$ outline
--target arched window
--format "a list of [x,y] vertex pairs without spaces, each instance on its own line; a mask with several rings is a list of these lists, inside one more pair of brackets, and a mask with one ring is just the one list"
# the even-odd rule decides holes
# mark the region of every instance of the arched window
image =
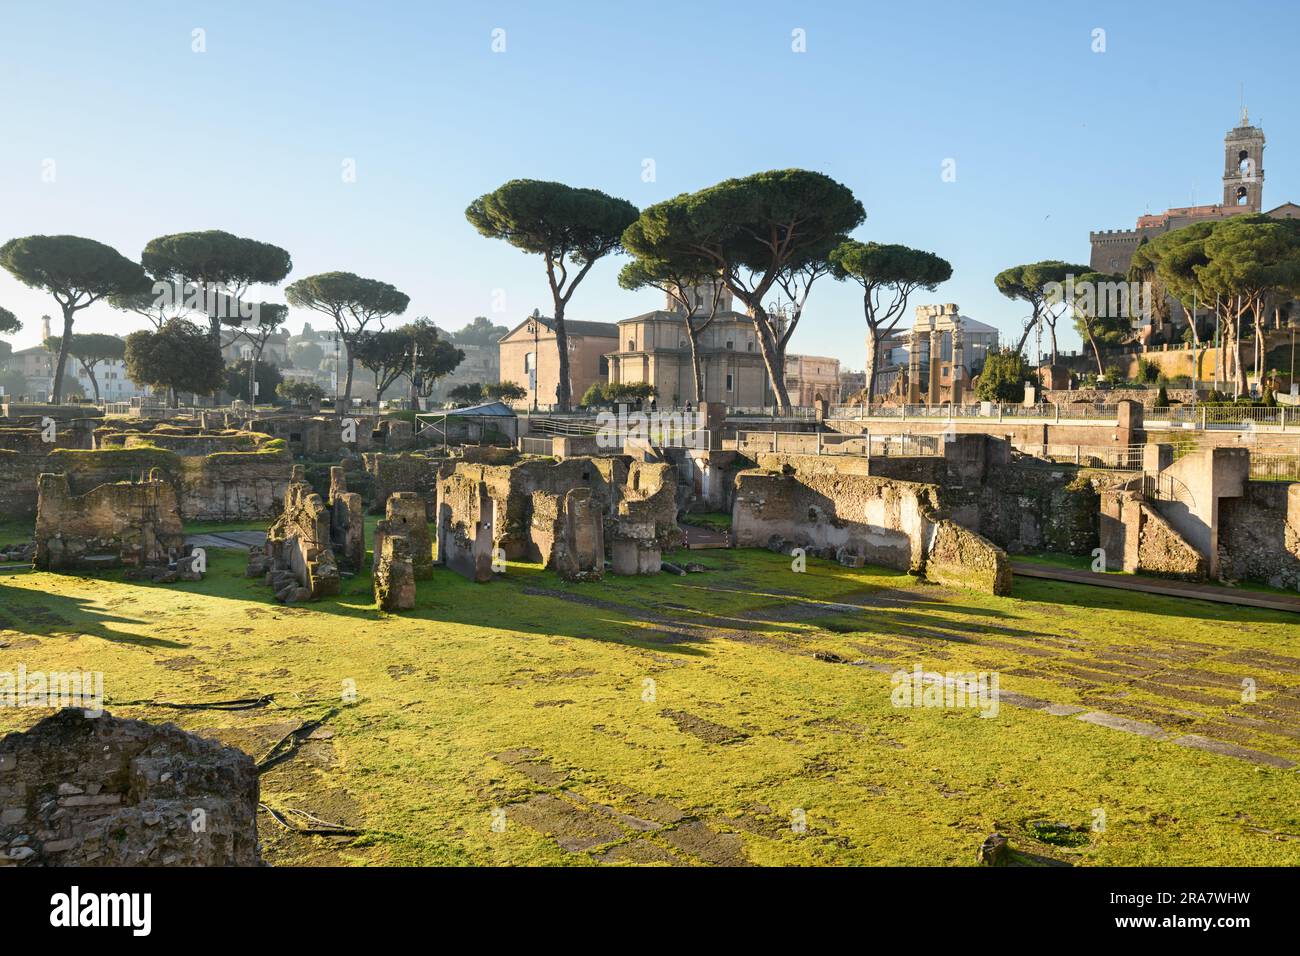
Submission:
[[1253,174],[1253,163],[1249,156],[1248,150],[1240,150],[1238,157],[1238,173],[1242,176],[1249,176]]
[[1236,193],[1236,204],[1239,206],[1243,206],[1248,204],[1248,196],[1247,189],[1243,186],[1238,186]]

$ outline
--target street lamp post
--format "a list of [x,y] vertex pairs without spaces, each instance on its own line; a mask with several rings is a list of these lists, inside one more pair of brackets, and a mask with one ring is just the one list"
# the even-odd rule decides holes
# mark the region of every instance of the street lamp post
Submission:
[[1296,394],[1296,331],[1300,326],[1300,316],[1292,315],[1288,319],[1288,326],[1291,332],[1291,350],[1290,387],[1292,394]]

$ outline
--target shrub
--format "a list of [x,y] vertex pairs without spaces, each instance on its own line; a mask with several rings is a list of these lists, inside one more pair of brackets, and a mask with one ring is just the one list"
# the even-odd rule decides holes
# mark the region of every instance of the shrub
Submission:
[[1031,376],[1028,364],[1021,353],[1011,348],[1004,348],[988,354],[976,385],[976,394],[981,400],[1011,403],[1024,401],[1024,383]]
[[298,405],[305,405],[323,399],[324,391],[321,387],[311,382],[299,381],[284,381],[276,389],[276,394],[283,399]]

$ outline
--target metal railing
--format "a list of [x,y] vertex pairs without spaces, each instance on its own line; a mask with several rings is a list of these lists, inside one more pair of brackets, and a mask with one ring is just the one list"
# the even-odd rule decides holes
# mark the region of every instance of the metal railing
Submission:
[[854,434],[830,432],[798,433],[775,431],[737,431],[737,450],[753,453],[770,452],[784,452],[792,454],[847,455],[866,457],[933,457],[942,455],[944,435],[875,435],[868,433]]
[[[1145,445],[1109,446],[1065,445],[1049,445],[1046,450],[1046,458],[1053,461],[1073,464],[1088,468],[1107,469],[1130,471],[1142,471],[1144,466]],[[1034,454],[1036,446],[1021,448],[1017,446],[1019,450]]]
[[1144,473],[1141,478],[1142,490],[1143,495],[1149,499],[1170,502],[1176,502],[1184,504],[1189,508],[1195,508],[1194,499],[1187,485],[1172,475],[1165,473],[1156,474],[1150,473]]
[[1252,449],[1250,456],[1250,479],[1257,480],[1300,482],[1300,455],[1270,454],[1258,454]]
[[784,415],[778,415],[776,406],[727,406],[726,414],[729,419],[752,419],[771,418],[779,420],[784,419],[816,419],[816,409],[812,406],[792,406],[787,408]]
[[[1008,420],[1118,422],[1119,404],[1071,403],[1040,403],[1032,405],[978,403],[959,405],[832,405],[829,410],[828,419],[860,421],[873,419],[888,420],[972,420],[1003,421]],[[1145,409],[1144,421],[1153,424],[1166,423],[1204,428],[1233,428],[1267,427],[1281,429],[1300,428],[1300,406],[1265,407],[1261,406],[1194,404]]]

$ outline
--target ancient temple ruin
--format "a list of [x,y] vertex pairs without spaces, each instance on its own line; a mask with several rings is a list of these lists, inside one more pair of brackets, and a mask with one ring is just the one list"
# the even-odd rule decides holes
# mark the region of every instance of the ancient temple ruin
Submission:
[[[946,401],[955,404],[962,404],[965,382],[969,376],[963,352],[962,318],[955,303],[917,306],[915,323],[910,333],[908,356],[909,360],[907,379],[908,387],[907,402],[914,405],[923,403],[937,405]],[[945,335],[949,337],[951,360],[947,363],[948,383],[944,385],[943,339]],[[922,343],[925,343],[926,369],[922,365]]]

